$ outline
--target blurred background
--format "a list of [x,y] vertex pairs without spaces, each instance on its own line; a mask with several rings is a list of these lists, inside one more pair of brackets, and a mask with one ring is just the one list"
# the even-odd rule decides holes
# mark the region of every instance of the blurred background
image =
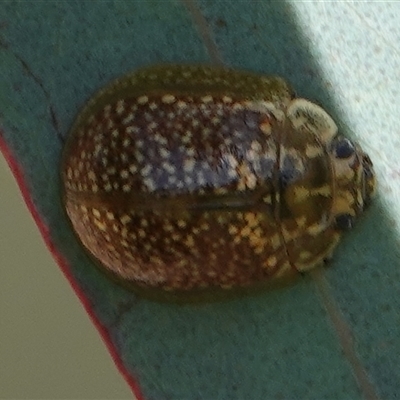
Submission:
[[[37,227],[27,208],[14,178],[4,158],[0,153],[0,219],[1,223],[0,252],[0,399],[64,399],[68,398],[83,399],[119,399],[132,398],[132,394],[113,362],[97,330],[92,324],[80,302],[46,247]],[[34,269],[26,268],[34,265]]]

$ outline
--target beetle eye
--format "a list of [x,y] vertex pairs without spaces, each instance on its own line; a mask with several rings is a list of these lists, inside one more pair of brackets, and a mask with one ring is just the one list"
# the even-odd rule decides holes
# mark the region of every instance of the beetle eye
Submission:
[[333,149],[335,154],[337,158],[343,159],[348,158],[354,154],[355,150],[355,148],[352,142],[348,139],[343,137],[338,137],[333,143]]
[[355,218],[351,215],[346,213],[342,214],[340,214],[336,216],[335,221],[336,227],[340,230],[345,231],[349,230],[353,227]]

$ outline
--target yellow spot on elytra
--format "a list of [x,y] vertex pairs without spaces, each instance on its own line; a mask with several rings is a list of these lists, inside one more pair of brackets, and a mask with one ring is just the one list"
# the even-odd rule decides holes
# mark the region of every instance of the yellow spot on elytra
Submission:
[[148,101],[148,97],[146,96],[141,96],[137,98],[137,103],[142,105],[147,103]]
[[260,254],[264,251],[264,246],[257,246],[259,247],[255,247],[254,252],[259,255]]
[[164,224],[164,231],[168,232],[172,232],[174,230],[174,226],[170,224],[166,224],[165,226]]
[[101,216],[99,215],[101,215],[99,210],[94,208],[92,210],[93,215],[98,218]]
[[267,258],[266,263],[269,267],[275,267],[278,261],[277,257],[275,256],[269,256],[271,257]]
[[246,227],[242,229],[240,233],[243,237],[247,237],[250,236],[251,232],[251,231],[250,227],[246,226]]
[[177,102],[177,104],[178,108],[182,109],[187,107],[187,103],[183,101],[181,101],[181,100]]
[[105,231],[106,229],[106,225],[102,222],[96,219],[95,218],[94,223],[101,231]]
[[233,241],[234,244],[239,244],[241,241],[241,236],[239,235],[235,237]]
[[203,103],[207,103],[213,101],[213,97],[210,95],[206,95],[208,96],[203,96],[201,99],[201,100]]
[[276,271],[274,276],[278,278],[279,277],[286,275],[291,269],[291,266],[289,262],[287,261],[282,265],[281,265],[278,271]]
[[182,220],[179,220],[177,224],[180,228],[185,228],[187,224],[186,225],[186,221]]
[[205,231],[209,230],[210,226],[208,225],[210,224],[204,223],[201,225],[201,229]]
[[176,100],[175,96],[174,96],[170,94],[165,94],[167,95],[162,96],[161,101],[166,104],[172,104]]
[[126,224],[130,222],[131,221],[131,217],[127,214],[123,214],[125,215],[122,215],[120,219],[121,223],[125,225]]
[[256,216],[256,214],[252,213],[246,213],[244,216],[245,222],[246,220],[250,228],[251,227],[255,227],[259,224],[259,220]]
[[141,229],[139,229],[138,232],[139,237],[142,238],[146,237],[146,233],[145,230]]
[[194,240],[192,235],[191,235],[187,236],[187,237],[184,243],[189,247],[193,247],[194,245]]
[[234,235],[238,232],[238,228],[234,225],[230,225],[228,229],[228,232],[232,235]]
[[182,236],[177,233],[173,233],[172,236],[171,236],[174,241],[180,241],[181,237]]

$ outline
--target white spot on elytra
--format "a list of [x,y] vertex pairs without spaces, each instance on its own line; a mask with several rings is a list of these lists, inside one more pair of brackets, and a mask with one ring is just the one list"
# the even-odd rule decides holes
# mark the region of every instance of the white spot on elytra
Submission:
[[154,122],[151,122],[148,126],[148,128],[153,130],[157,128],[158,124],[157,123],[153,121]]
[[184,171],[188,173],[193,171],[195,164],[195,160],[193,158],[189,158],[184,161]]
[[147,164],[144,168],[141,169],[141,172],[143,176],[147,176],[149,175],[152,168],[151,165]]
[[163,167],[168,173],[173,174],[174,174],[176,170],[174,166],[170,163],[168,162],[164,162],[162,165]]
[[163,103],[168,104],[172,104],[176,100],[175,96],[168,94],[167,94],[163,96],[162,97],[161,99]]
[[144,185],[146,186],[149,191],[154,191],[155,189],[155,185],[153,180],[149,178],[147,178],[143,180]]
[[129,133],[136,133],[140,132],[140,129],[136,126],[129,126],[126,128],[126,132]]
[[178,108],[182,109],[187,107],[187,103],[181,100],[177,102],[177,104]]
[[126,125],[131,122],[132,122],[134,118],[134,114],[133,113],[129,113],[131,114],[128,114],[128,116],[122,120],[122,123]]
[[118,101],[116,106],[116,110],[118,114],[122,114],[125,108],[125,101],[122,99]]
[[171,153],[166,148],[162,147],[159,150],[159,152],[162,158],[168,159],[169,158]]
[[121,170],[120,173],[121,178],[125,179],[128,178],[129,174],[130,173],[126,170]]
[[109,119],[107,121],[107,129],[109,130],[114,127],[114,123],[113,120]]

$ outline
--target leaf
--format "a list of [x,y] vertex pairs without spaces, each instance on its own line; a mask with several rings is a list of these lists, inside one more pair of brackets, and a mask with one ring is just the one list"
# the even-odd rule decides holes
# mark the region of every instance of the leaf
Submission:
[[[362,9],[344,5],[332,7],[314,3],[205,0],[140,1],[59,2],[2,2],[0,14],[1,75],[0,106],[2,126],[0,146],[6,154],[40,230],[54,256],[88,311],[110,349],[120,370],[139,399],[181,398],[186,399],[347,398],[375,397],[394,398],[400,377],[398,366],[400,344],[399,325],[399,243],[385,208],[378,200],[367,217],[337,251],[333,268],[325,274],[306,278],[296,286],[254,297],[222,303],[180,306],[154,303],[141,299],[111,282],[95,268],[75,239],[61,207],[59,169],[62,146],[76,113],[92,93],[114,78],[144,65],[165,62],[215,63],[286,77],[301,95],[321,103],[344,128],[348,114],[333,100],[341,97],[327,83],[335,81],[344,64],[331,71],[329,62],[323,66],[331,74],[326,78],[315,58],[321,51],[325,60],[336,59],[328,51],[340,41],[332,39],[349,11],[359,16],[360,27],[351,27],[359,38],[367,27]],[[369,148],[379,148],[379,138],[368,131]],[[351,83],[346,72],[339,86],[344,91]],[[368,119],[369,112],[354,116],[363,122]],[[392,187],[398,195],[400,183],[397,176]],[[388,42],[378,36],[377,40],[384,49]],[[358,46],[340,42],[357,53]],[[310,41],[317,31],[322,42]],[[398,78],[396,99],[392,104],[399,104]],[[393,62],[399,67],[398,53]],[[385,164],[378,160],[377,165],[383,169]],[[391,14],[399,16],[399,8]],[[351,39],[343,34],[342,41]]]

